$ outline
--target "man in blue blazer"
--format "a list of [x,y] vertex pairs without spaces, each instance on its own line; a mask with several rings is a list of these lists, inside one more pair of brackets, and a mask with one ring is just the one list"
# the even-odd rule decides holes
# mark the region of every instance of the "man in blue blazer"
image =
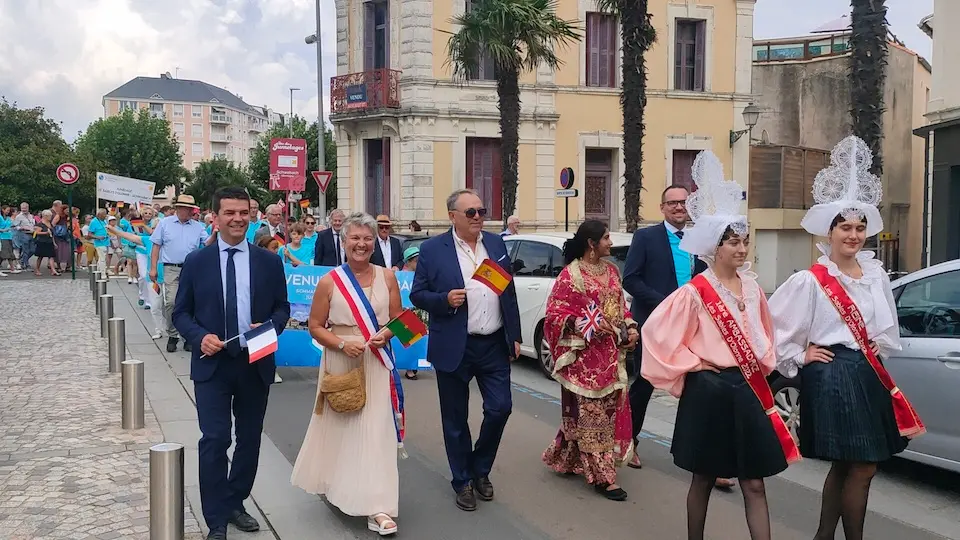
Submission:
[[[631,311],[634,319],[641,327],[656,307],[670,294],[706,268],[705,264],[697,258],[679,249],[679,242],[683,235],[683,230],[689,218],[686,208],[686,200],[689,193],[686,187],[674,184],[668,187],[662,192],[660,208],[665,220],[658,225],[638,229],[634,234],[628,253],[623,276],[623,289],[633,297]],[[639,375],[640,347],[635,357],[637,376],[629,391],[630,402],[633,422],[633,433],[635,440],[642,429],[647,407],[653,391],[653,386]],[[640,469],[639,459],[636,454],[628,466]]]
[[[494,489],[489,477],[506,423],[512,409],[510,378],[510,361],[518,357],[521,338],[520,320],[515,287],[512,281],[501,295],[497,296],[489,287],[471,278],[478,265],[488,258],[509,272],[511,267],[504,242],[498,235],[482,231],[486,211],[476,191],[460,189],[447,198],[447,207],[452,226],[451,230],[422,243],[410,296],[413,304],[429,313],[429,336],[427,359],[435,367],[439,394],[444,440],[456,494],[455,503],[461,510],[470,511],[477,509],[477,497],[487,501],[494,498]],[[468,424],[469,382],[476,377],[483,400],[484,416],[479,436],[474,447]]]
[[[199,444],[199,474],[202,509],[209,530],[209,540],[225,540],[228,522],[247,532],[259,530],[258,522],[244,510],[243,502],[250,494],[257,470],[261,436],[270,384],[274,381],[275,363],[272,353],[251,364],[243,333],[262,324],[272,324],[279,335],[286,326],[290,313],[282,261],[275,254],[248,243],[245,238],[249,222],[250,198],[242,188],[228,187],[215,192],[213,206],[220,234],[213,244],[190,254],[184,261],[172,319],[182,337],[192,345],[191,378],[194,382],[199,425],[202,435]],[[236,419],[236,445],[228,475],[227,451],[231,444],[231,411]]]

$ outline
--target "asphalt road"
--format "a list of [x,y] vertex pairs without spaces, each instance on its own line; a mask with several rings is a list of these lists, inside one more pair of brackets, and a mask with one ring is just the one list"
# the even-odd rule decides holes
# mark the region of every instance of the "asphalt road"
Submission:
[[[514,406],[491,478],[496,490],[496,501],[481,504],[478,511],[466,514],[454,506],[441,432],[436,384],[431,372],[422,372],[419,381],[404,381],[408,417],[406,445],[411,458],[400,462],[400,533],[407,538],[447,540],[498,539],[556,539],[617,538],[685,539],[685,499],[689,474],[674,466],[669,451],[669,432],[656,435],[648,432],[638,448],[645,464],[643,470],[622,469],[618,481],[630,495],[628,502],[610,502],[595,494],[579,477],[564,477],[551,472],[540,461],[540,455],[556,433],[560,414],[556,384],[545,380],[527,361],[514,365]],[[927,515],[904,513],[903,521],[870,511],[864,537],[873,540],[932,540],[960,536],[960,521],[948,537],[942,532],[951,528],[948,521],[939,535],[910,524],[931,520],[942,524],[940,510],[957,519],[955,505],[951,513],[949,503],[960,500],[959,476],[898,461],[886,469],[874,492],[887,488],[903,500],[932,499]],[[793,480],[777,477],[766,480],[774,537],[780,540],[809,540],[815,532],[819,514],[819,487],[822,483],[824,464],[807,460],[790,468]],[[292,463],[296,457],[311,414],[316,388],[316,369],[280,369],[285,382],[272,388],[265,432]],[[706,537],[712,540],[742,540],[748,537],[739,490],[728,492],[715,491],[711,500]],[[342,525],[361,538],[366,536],[365,519],[341,516]],[[474,384],[470,427],[476,435],[481,417],[480,397]],[[652,403],[652,413],[661,417],[670,413]],[[648,424],[662,423],[663,418],[654,418]]]

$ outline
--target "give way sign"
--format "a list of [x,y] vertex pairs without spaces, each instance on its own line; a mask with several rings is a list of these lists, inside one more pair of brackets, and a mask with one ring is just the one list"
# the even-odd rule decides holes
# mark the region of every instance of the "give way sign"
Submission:
[[317,183],[319,190],[321,194],[325,194],[326,190],[330,183],[332,178],[332,171],[312,171],[313,178]]

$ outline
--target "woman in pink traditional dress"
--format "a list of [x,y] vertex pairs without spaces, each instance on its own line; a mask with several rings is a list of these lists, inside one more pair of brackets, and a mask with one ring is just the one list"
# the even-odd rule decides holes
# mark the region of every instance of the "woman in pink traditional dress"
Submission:
[[670,295],[655,309],[641,329],[642,357],[640,374],[654,386],[680,398],[671,451],[676,465],[693,474],[686,502],[689,540],[703,540],[709,499],[717,478],[738,478],[743,493],[748,529],[753,540],[770,540],[771,529],[763,479],[786,470],[789,461],[800,459],[798,450],[773,405],[773,396],[765,377],[774,371],[776,363],[772,321],[764,294],[746,260],[749,244],[747,218],[739,214],[742,188],[734,182],[724,180],[722,163],[708,150],[697,156],[692,173],[699,189],[687,199],[687,209],[696,224],[686,230],[679,248],[704,260],[709,268]]
[[[607,226],[596,219],[582,223],[575,236],[566,242],[563,250],[566,266],[559,275],[548,299],[544,332],[555,362],[553,376],[561,385],[562,423],[556,438],[542,455],[543,462],[557,473],[582,475],[603,497],[618,501],[626,500],[628,494],[616,484],[616,467],[624,463],[632,451],[632,428],[627,391],[628,381],[625,365],[625,351],[634,347],[639,336],[636,323],[630,318],[622,291],[620,275],[615,265],[602,259],[609,255],[612,244]],[[587,316],[591,307],[598,309],[600,315],[591,321]]]

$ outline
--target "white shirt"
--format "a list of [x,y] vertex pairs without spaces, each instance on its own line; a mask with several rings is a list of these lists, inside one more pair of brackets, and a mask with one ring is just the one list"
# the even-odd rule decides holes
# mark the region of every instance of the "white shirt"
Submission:
[[478,238],[475,253],[466,242],[458,237],[454,230],[452,233],[466,291],[468,315],[467,328],[469,334],[491,335],[502,327],[503,323],[499,298],[490,288],[476,280],[471,279],[474,273],[481,262],[488,258],[488,253],[484,246],[482,233]]
[[337,265],[340,265],[344,263],[342,250],[340,233],[334,230],[332,233],[336,257]]
[[[824,346],[841,345],[854,350],[860,349],[851,332],[810,271],[805,270],[792,275],[772,296],[768,301],[773,321],[778,362],[777,369],[786,377],[794,377],[804,364],[805,351],[809,344]],[[880,261],[875,260],[872,252],[862,251],[856,256],[863,272],[863,278],[855,279],[842,273],[825,254],[816,261],[827,267],[830,274],[838,279],[862,315],[869,339],[879,344],[881,356],[889,356],[892,352],[901,350],[898,318],[889,280]]]
[[[251,329],[251,281],[249,251],[249,245],[244,238],[241,242],[233,246],[226,243],[219,235],[217,241],[220,258],[220,267],[222,290],[224,301],[224,311],[226,307],[227,275],[227,264],[229,256],[228,249],[233,248],[239,249],[233,256],[235,271],[235,277],[237,308],[237,318],[240,347],[247,347],[243,334]],[[225,334],[225,340],[234,337]]]
[[383,258],[384,262],[384,266],[388,268],[391,267],[392,257],[392,251],[390,237],[389,235],[386,240],[378,236],[378,241]]

